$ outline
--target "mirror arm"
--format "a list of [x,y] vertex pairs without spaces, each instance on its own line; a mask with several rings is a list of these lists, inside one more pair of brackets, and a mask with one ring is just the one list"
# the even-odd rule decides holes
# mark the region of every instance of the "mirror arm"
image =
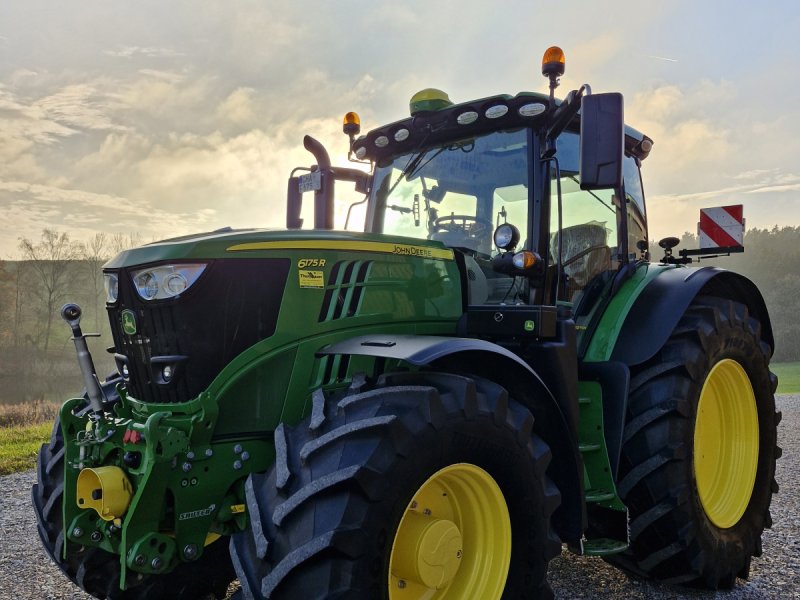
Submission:
[[588,84],[583,84],[578,90],[574,90],[569,93],[566,98],[558,107],[553,114],[551,123],[547,130],[546,136],[548,140],[554,140],[563,132],[579,111],[581,107],[582,96],[591,94],[591,89]]

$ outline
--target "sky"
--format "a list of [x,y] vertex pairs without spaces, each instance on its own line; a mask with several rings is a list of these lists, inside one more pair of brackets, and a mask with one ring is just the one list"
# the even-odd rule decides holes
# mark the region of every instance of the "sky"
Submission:
[[[742,203],[748,229],[800,224],[800,11],[794,1],[630,1],[564,0],[560,2],[483,0],[383,2],[275,0],[214,2],[203,0],[3,0],[0,4],[0,259],[19,258],[19,239],[38,239],[44,227],[67,233],[78,242],[102,232],[150,240],[225,227],[284,227],[286,180],[292,168],[313,163],[301,142],[308,133],[327,146],[334,164],[346,164],[347,141],[340,128],[345,112],[358,111],[365,131],[407,116],[410,95],[425,87],[442,88],[456,102],[497,94],[547,90],[539,65],[545,48],[558,44],[567,54],[560,96],[588,82],[594,92],[622,92],[627,122],[656,141],[643,169],[651,240],[695,230],[700,208]],[[340,187],[342,207],[356,198]]]

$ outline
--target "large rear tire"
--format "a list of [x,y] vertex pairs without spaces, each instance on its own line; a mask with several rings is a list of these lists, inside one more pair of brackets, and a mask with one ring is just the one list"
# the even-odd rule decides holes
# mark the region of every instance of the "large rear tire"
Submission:
[[743,304],[714,297],[700,297],[690,306],[665,345],[653,359],[633,370],[618,489],[630,512],[631,551],[607,560],[625,569],[646,577],[713,589],[733,587],[737,577],[748,577],[751,556],[761,555],[761,534],[772,522],[769,511],[772,494],[779,490],[773,474],[780,450],[776,445],[776,428],[781,416],[775,412],[774,391],[778,381],[768,368],[772,349],[762,341],[760,323],[749,315]]
[[560,493],[545,474],[551,455],[548,446],[532,432],[533,418],[528,410],[509,398],[503,388],[487,381],[448,374],[406,373],[385,375],[371,391],[354,391],[335,403],[317,394],[313,414],[295,428],[280,426],[276,432],[276,463],[269,473],[249,477],[246,487],[250,529],[233,537],[230,547],[245,598],[337,598],[383,600],[430,598],[453,600],[514,598],[553,598],[546,577],[548,561],[560,551],[560,542],[550,528],[550,517],[560,502]]
[[[38,523],[38,532],[45,549],[52,560],[71,581],[94,597],[121,600],[153,600],[162,599],[195,600],[209,598],[224,598],[228,587],[235,577],[225,539],[218,540],[206,548],[202,556],[196,562],[181,564],[170,573],[154,576],[145,576],[137,580],[135,586],[123,591],[119,589],[120,573],[119,557],[101,549],[70,544],[67,556],[63,557],[64,541],[62,502],[64,487],[64,442],[59,419],[56,419],[49,444],[42,445],[37,460],[37,483],[32,486],[32,500]],[[137,577],[129,572],[129,577]]]

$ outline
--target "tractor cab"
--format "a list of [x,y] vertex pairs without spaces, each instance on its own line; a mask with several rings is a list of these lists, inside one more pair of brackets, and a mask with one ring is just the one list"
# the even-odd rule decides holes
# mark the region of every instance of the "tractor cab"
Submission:
[[[628,265],[636,262],[647,239],[644,197],[639,168],[652,146],[652,140],[624,125],[621,94],[592,94],[586,84],[558,102],[553,93],[564,66],[563,52],[550,48],[543,59],[543,73],[550,78],[550,95],[529,92],[494,96],[456,104],[442,90],[425,89],[411,97],[409,117],[375,129],[357,138],[361,124],[355,112],[345,116],[344,131],[351,137],[351,156],[372,166],[372,175],[354,175],[355,170],[330,168],[329,183],[338,178],[354,180],[368,196],[364,231],[434,241],[454,249],[466,283],[464,300],[468,334],[479,336],[491,332],[491,337],[553,336],[557,314],[577,320],[579,337],[614,284],[631,273]],[[325,167],[318,167],[289,190],[316,189],[324,207],[331,192],[324,187]],[[290,195],[290,214],[299,214],[298,192]]]

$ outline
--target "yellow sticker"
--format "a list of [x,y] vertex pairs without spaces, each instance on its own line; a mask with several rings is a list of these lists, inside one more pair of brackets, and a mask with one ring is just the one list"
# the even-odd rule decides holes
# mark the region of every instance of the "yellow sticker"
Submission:
[[324,275],[323,271],[299,270],[299,286],[302,288],[324,288]]
[[246,505],[242,504],[231,505],[231,513],[234,514],[239,514],[245,512],[245,506]]

